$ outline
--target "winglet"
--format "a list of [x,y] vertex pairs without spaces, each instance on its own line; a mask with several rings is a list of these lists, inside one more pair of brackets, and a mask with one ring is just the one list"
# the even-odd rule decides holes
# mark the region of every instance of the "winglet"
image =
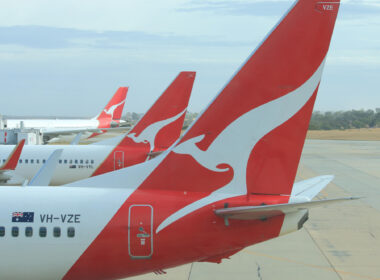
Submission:
[[81,139],[83,133],[81,132],[79,132],[71,142],[70,145],[78,145]]
[[57,166],[59,157],[60,157],[63,151],[63,149],[57,149],[51,154],[45,163],[39,170],[36,174],[30,181],[27,185],[28,186],[47,186],[49,185],[54,172]]
[[17,166],[23,148],[25,143],[25,139],[23,139],[17,144],[11,153],[6,161],[0,168],[0,170],[15,170],[15,169]]

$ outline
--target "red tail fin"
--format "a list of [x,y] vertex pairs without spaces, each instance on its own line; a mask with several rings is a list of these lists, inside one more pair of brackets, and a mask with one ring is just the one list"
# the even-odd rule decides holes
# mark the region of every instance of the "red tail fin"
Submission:
[[[184,217],[212,203],[237,197],[241,198],[251,193],[280,194],[290,195],[300,156],[322,73],[339,6],[339,1],[299,0],[266,39],[248,59],[242,67],[171,151],[161,158],[159,157],[142,166],[137,166],[100,178],[76,183],[80,185],[103,186],[111,180],[117,185],[132,186],[141,190],[174,190],[183,193],[183,198],[178,201],[177,208],[155,229],[157,233]],[[197,195],[187,195],[189,192],[197,192]]]
[[222,196],[243,195],[247,193],[290,194],[294,180],[320,80],[324,63],[329,46],[339,6],[339,1],[299,0],[250,57],[222,91],[188,131],[176,146],[146,180],[140,188],[159,188],[211,192]]
[[166,150],[179,138],[183,124],[191,92],[195,77],[195,72],[181,72],[147,112],[140,120],[114,149],[103,163],[98,168],[92,176],[101,174],[112,171],[109,167],[112,166],[117,153],[121,154],[119,163],[121,168],[141,163],[148,159],[151,152],[156,152]]
[[194,72],[181,72],[140,120],[131,130],[128,135],[136,141],[138,142],[147,141],[151,143],[151,151],[159,151],[165,150],[168,148],[179,138],[183,124],[196,73]]
[[99,128],[106,128],[110,127],[112,122],[119,123],[122,114],[128,89],[128,87],[120,87],[113,96],[109,102],[102,111],[97,117],[97,119],[99,122]]
[[17,144],[11,153],[6,161],[0,168],[0,170],[15,170],[15,169],[17,166],[21,153],[25,143],[25,139],[23,139]]

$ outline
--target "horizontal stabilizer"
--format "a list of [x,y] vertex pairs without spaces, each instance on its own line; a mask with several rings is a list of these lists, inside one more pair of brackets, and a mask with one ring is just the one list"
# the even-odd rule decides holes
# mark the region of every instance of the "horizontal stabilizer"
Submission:
[[295,197],[305,197],[311,200],[323,189],[334,179],[334,175],[323,175],[325,176],[320,176],[305,180],[295,183],[293,186],[291,197],[289,202],[292,202],[292,198]]
[[25,143],[25,139],[23,139],[17,144],[11,153],[8,158],[5,162],[0,168],[0,171],[15,170],[17,166],[23,148]]
[[302,202],[283,204],[268,205],[256,206],[244,206],[240,207],[226,208],[215,210],[216,215],[230,219],[247,220],[264,219],[283,214],[294,212],[305,209],[328,205],[333,203],[351,200],[360,199],[357,197],[347,197],[345,198],[329,199],[323,200]]

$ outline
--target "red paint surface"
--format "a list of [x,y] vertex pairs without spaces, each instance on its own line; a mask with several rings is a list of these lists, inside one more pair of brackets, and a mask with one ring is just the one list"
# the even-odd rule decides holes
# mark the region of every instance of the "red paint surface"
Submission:
[[0,169],[1,170],[15,170],[15,169],[17,166],[21,153],[25,143],[25,139],[23,139],[16,145],[14,149],[9,156],[7,160]]
[[[129,87],[120,87],[116,92],[112,98],[102,111],[97,118],[99,124],[98,128],[107,128],[111,127],[111,123],[112,121],[117,122],[120,120],[124,106],[125,102],[124,103],[127,94],[128,88]],[[113,112],[113,114],[107,114],[106,110],[110,110],[111,107],[120,103],[123,102],[123,103],[116,107],[116,108]]]
[[160,130],[155,138],[153,151],[148,142],[137,143],[129,136],[134,135],[137,137],[149,126],[157,122],[171,118],[186,110],[192,89],[195,77],[195,72],[181,72],[136,125],[128,133],[124,138],[112,151],[105,160],[91,176],[94,176],[109,172],[114,170],[114,153],[117,151],[124,151],[124,167],[126,167],[141,163],[147,160],[150,152],[163,151],[169,147],[177,140],[180,135],[183,124],[185,113],[175,121],[167,125]]
[[[241,196],[220,201],[203,207],[176,221],[153,236],[154,252],[150,259],[134,260],[128,255],[127,220],[130,206],[134,204],[148,204],[154,208],[154,230],[171,214],[196,201],[227,184],[233,176],[232,169],[222,173],[206,171],[192,157],[170,153],[153,172],[125,202],[104,229],[68,272],[64,279],[116,279],[167,268],[191,262],[209,259],[213,261],[253,244],[277,237],[280,232],[283,221],[282,215],[264,220],[230,220],[230,225],[226,227],[224,219],[214,215],[214,209],[224,208],[227,202],[229,207],[285,203],[289,200],[287,196],[263,195]],[[321,12],[316,4],[325,1],[309,0],[300,0],[280,24],[247,62],[185,136],[181,142],[200,135],[207,135],[198,146],[205,151],[218,135],[231,123],[245,113],[259,106],[286,94],[302,85],[319,67],[327,52],[337,13],[337,3],[335,9]],[[265,136],[253,150],[248,164],[247,174],[247,184],[249,192],[259,192],[267,194],[280,193],[289,193],[297,167],[312,109],[316,95],[316,91],[306,105],[292,118]]]

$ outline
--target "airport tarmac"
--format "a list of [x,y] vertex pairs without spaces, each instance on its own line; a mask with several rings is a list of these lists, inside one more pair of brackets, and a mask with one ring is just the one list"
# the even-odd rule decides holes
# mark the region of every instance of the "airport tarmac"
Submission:
[[319,194],[318,198],[331,198],[351,196],[362,196],[360,200],[346,202],[310,210],[309,219],[302,230],[279,238],[249,247],[219,264],[203,263],[194,263],[167,270],[165,275],[148,274],[127,279],[140,280],[162,279],[169,280],[224,280],[237,279],[241,280],[288,279],[321,279],[326,280],[345,279],[380,279],[380,141],[347,141],[307,140],[303,152],[297,176],[297,181],[320,175],[334,174],[335,178],[329,186]]

